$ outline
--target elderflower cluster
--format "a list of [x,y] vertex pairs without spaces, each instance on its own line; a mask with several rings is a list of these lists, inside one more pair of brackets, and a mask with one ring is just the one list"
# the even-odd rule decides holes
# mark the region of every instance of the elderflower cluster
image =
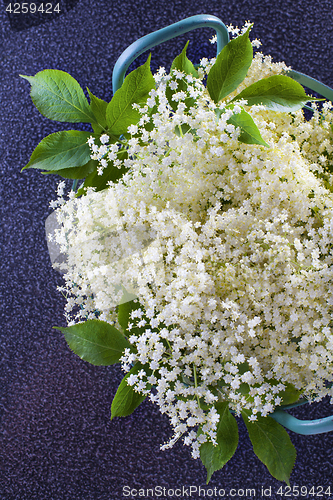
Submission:
[[[122,161],[116,158],[119,145],[111,144],[105,133],[97,145],[91,137],[92,158],[98,159],[102,170],[113,160],[115,168],[126,167],[126,175],[103,191],[88,190],[85,196],[70,199],[56,210],[61,227],[54,237],[68,258],[65,269],[66,316],[70,324],[96,317],[117,325],[116,307],[121,303],[124,289],[137,301],[129,323],[131,350],[126,348],[121,359],[125,372],[137,361],[145,368],[128,378],[128,384],[151,399],[170,419],[175,433],[166,448],[182,437],[197,458],[201,444],[208,440],[215,443],[219,416],[213,404],[228,400],[230,409],[238,413],[243,409],[251,410],[251,419],[270,414],[283,400],[283,392],[291,383],[305,397],[318,400],[333,393],[326,383],[333,381],[333,335],[332,326],[333,286],[333,200],[330,175],[325,168],[332,164],[332,103],[325,104],[320,114],[315,105],[313,118],[306,122],[302,110],[292,113],[274,112],[257,105],[247,108],[269,148],[238,141],[240,131],[227,121],[242,108],[224,109],[228,101],[221,102],[219,115],[202,82],[214,61],[201,60],[198,78],[175,70],[168,76],[162,67],[155,76],[157,88],[151,91],[146,106],[138,106],[140,122],[128,128],[127,158]],[[246,78],[229,99],[257,80],[286,70],[286,66],[257,53]],[[174,107],[173,112],[167,97],[171,90]]]

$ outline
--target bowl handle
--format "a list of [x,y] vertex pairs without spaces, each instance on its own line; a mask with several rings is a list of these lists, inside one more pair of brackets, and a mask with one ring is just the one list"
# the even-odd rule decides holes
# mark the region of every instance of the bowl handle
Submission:
[[331,101],[333,101],[333,89],[326,85],[313,78],[302,73],[294,70],[287,71],[287,76],[292,78],[302,85],[314,91]]
[[193,16],[185,19],[149,34],[144,36],[133,43],[121,54],[115,64],[112,77],[113,94],[121,87],[127,70],[130,64],[140,55],[147,50],[161,43],[197,28],[206,27],[210,27],[216,29],[217,41],[217,55],[229,41],[229,36],[228,29],[220,19],[212,15],[207,15],[203,14]]
[[311,435],[323,433],[328,432],[333,430],[333,416],[312,420],[300,420],[282,410],[276,410],[273,414],[269,415],[273,418],[279,423],[288,429],[296,433],[304,435]]

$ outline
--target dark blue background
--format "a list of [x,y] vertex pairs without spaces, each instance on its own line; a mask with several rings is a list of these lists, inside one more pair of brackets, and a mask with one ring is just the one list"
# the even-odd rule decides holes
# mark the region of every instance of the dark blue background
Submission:
[[[44,176],[37,171],[19,171],[27,163],[33,149],[44,136],[62,129],[79,127],[50,121],[39,114],[29,96],[30,85],[17,75],[33,75],[46,68],[60,69],[68,72],[98,97],[110,101],[112,70],[117,58],[126,47],[140,36],[192,15],[206,13],[218,16],[227,24],[242,25],[246,19],[254,23],[252,35],[261,39],[264,52],[333,87],[332,55],[332,1],[253,0],[245,1],[162,0],[134,3],[130,0],[116,1],[62,0],[63,13],[48,20],[41,16],[33,20],[10,17],[5,11],[8,0],[0,4],[0,66],[1,70],[0,145],[0,190],[2,231],[0,299],[1,309],[1,389],[0,500],[121,500],[123,486],[152,488],[158,485],[173,488],[192,485],[205,486],[205,471],[200,462],[191,459],[189,449],[179,443],[172,450],[161,452],[159,447],[171,434],[168,419],[147,401],[131,416],[110,422],[110,404],[122,376],[119,366],[95,367],[82,361],[69,350],[60,332],[52,329],[52,325],[65,325],[63,314],[64,300],[55,287],[63,282],[50,265],[44,232],[44,222],[50,211],[48,204],[55,196],[57,176]],[[305,437],[289,433],[299,453],[291,479],[291,485],[331,486],[333,493],[332,454],[333,434]],[[244,426],[240,422],[240,445],[235,455],[225,468],[214,475],[209,486],[226,488],[256,488],[259,499],[262,486],[272,487],[272,499],[284,498],[275,493],[281,484],[272,478],[253,453]],[[152,50],[152,69],[156,69],[161,65],[168,67],[187,39],[191,40],[188,53],[195,63],[201,56],[213,56],[216,49],[207,42],[213,30],[198,30]],[[327,402],[297,410],[293,414],[311,418],[330,415],[333,410]]]

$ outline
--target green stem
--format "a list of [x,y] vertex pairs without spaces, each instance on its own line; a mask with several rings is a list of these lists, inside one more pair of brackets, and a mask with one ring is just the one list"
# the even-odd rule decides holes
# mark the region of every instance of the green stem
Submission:
[[[197,382],[197,376],[195,364],[193,363],[194,382],[195,388],[197,388],[198,387]],[[201,409],[199,397],[197,394],[196,396],[199,408]]]
[[165,338],[166,343],[167,343],[171,353],[172,353],[172,349],[170,344],[168,340],[166,339]]

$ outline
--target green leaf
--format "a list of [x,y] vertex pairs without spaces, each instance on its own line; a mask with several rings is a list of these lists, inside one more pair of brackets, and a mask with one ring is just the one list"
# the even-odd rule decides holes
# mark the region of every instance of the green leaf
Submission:
[[[126,291],[122,286],[124,294],[118,307],[118,321],[124,331],[125,335],[131,334],[136,335],[141,335],[146,330],[146,326],[138,328],[137,326],[132,326],[130,332],[128,330],[128,324],[132,321],[130,316],[132,311],[143,308],[136,296],[131,293]],[[149,324],[149,320],[144,314],[141,319],[145,320],[147,324]]]
[[152,107],[149,107],[148,110],[147,114],[150,119],[150,121],[149,121],[144,124],[144,128],[149,132],[151,132],[154,128],[154,124],[152,120],[152,116],[158,112],[158,107],[156,104]]
[[176,69],[183,72],[187,74],[190,74],[197,78],[198,76],[198,72],[195,68],[193,64],[187,57],[186,53],[189,42],[188,40],[182,52],[176,57],[172,63],[170,70],[170,72],[175,69]]
[[131,344],[127,340],[117,329],[108,323],[95,319],[79,323],[66,328],[62,327],[54,327],[63,333],[70,348],[82,359],[94,365],[102,365],[107,366],[118,362],[125,348],[130,348]]
[[136,363],[131,369],[125,376],[122,380],[119,386],[112,402],[111,409],[111,420],[116,417],[122,417],[130,415],[146,398],[147,396],[140,393],[134,391],[133,387],[127,384],[127,378],[131,375],[137,375],[141,369],[145,369],[147,374],[147,368],[140,364],[141,363]]
[[213,473],[223,467],[232,457],[237,449],[238,441],[238,428],[236,420],[231,414],[228,407],[228,402],[222,402],[215,405],[216,409],[221,417],[217,429],[217,446],[215,446],[210,442],[203,443],[200,447],[200,457],[203,464],[207,470],[207,484],[208,484]]
[[207,79],[207,89],[211,97],[216,104],[236,89],[245,78],[253,58],[253,49],[249,37],[249,32],[250,27],[244,34],[232,40],[225,46],[217,57],[216,61],[210,70]]
[[238,139],[241,142],[247,144],[256,144],[264,146],[269,148],[269,146],[262,138],[259,130],[250,114],[248,113],[242,108],[241,112],[237,114],[233,114],[228,120],[227,123],[233,124],[236,127],[240,127],[241,133]]
[[314,101],[318,99],[307,96],[302,86],[290,77],[282,75],[275,75],[263,79],[252,84],[237,95],[231,102],[246,98],[249,106],[261,104],[272,110],[287,112],[295,111],[301,108],[309,101]]
[[128,127],[132,124],[136,124],[140,120],[140,115],[138,111],[131,106],[135,103],[142,104],[146,102],[150,91],[155,87],[155,81],[150,69],[150,61],[151,55],[148,56],[146,63],[133,71],[126,77],[121,87],[117,91],[108,105],[106,111],[106,117],[107,123],[110,133],[118,136],[126,132]]
[[87,100],[80,85],[72,76],[65,72],[58,70],[48,69],[40,72],[33,76],[19,75],[24,79],[28,80],[31,85],[31,97],[35,105],[42,115],[50,119],[62,122],[66,122],[77,123],[77,122],[90,123],[94,121],[94,116],[90,108]]
[[[198,77],[198,73],[191,61],[186,57],[186,52],[189,42],[187,42],[183,50],[180,55],[175,58],[171,65],[170,72],[174,69],[184,72],[186,74],[190,74],[194,76],[194,77]],[[178,102],[174,101],[172,98],[175,93],[182,91],[186,93],[188,88],[187,84],[184,80],[173,77],[170,81],[176,81],[178,85],[176,89],[171,89],[169,85],[167,85],[166,90],[166,96],[170,105],[175,112],[178,106]],[[187,97],[184,102],[187,108],[191,107],[195,104],[195,100],[191,97]]]
[[252,443],[254,452],[257,456],[266,466],[272,476],[281,481],[285,481],[289,486],[289,478],[296,459],[296,451],[285,429],[272,418],[268,416],[264,417],[258,416],[256,421],[252,422],[248,420],[250,414],[250,410],[243,410],[242,415],[246,426],[248,430],[250,439]]
[[32,154],[28,164],[22,169],[31,168],[42,169],[55,172],[67,168],[80,167],[86,164],[90,159],[90,149],[87,141],[91,134],[90,132],[78,131],[73,130],[69,131],[62,131],[51,134],[44,138],[36,147]]
[[127,330],[130,317],[130,313],[132,312],[134,304],[134,301],[130,301],[119,305],[118,308],[118,321],[122,328],[125,333]]
[[57,173],[55,174],[59,175],[64,178],[69,179],[79,179],[79,180],[84,178],[88,175],[94,170],[96,170],[96,169],[98,162],[95,160],[89,160],[86,164],[80,167],[72,167],[58,170],[55,172],[50,171],[48,172],[40,172],[43,174],[47,175]]
[[288,405],[292,404],[296,402],[300,399],[301,393],[302,392],[298,390],[290,383],[284,383],[285,386],[286,384],[286,389],[276,395],[282,398],[282,405]]
[[[127,292],[123,295],[122,302],[118,307],[118,321],[121,326],[122,327],[125,334],[127,334],[128,330],[128,325],[130,321],[130,315],[132,311],[137,309],[141,306],[140,305],[138,301],[130,300],[126,300],[132,298],[132,299],[135,297]],[[132,330],[131,333],[133,333]]]
[[192,129],[190,125],[186,124],[180,124],[182,125],[177,125],[174,130],[175,134],[179,137],[183,136],[184,135],[188,132],[193,133],[194,136],[195,134],[195,129]]
[[[186,53],[187,48],[189,42],[187,42],[181,54],[175,58],[172,64],[170,70],[170,74],[173,69],[176,69],[182,71],[186,74],[190,74],[194,76],[194,77],[198,77],[198,73],[191,61],[187,58]],[[175,112],[178,106],[178,102],[174,101],[172,98],[175,93],[182,91],[186,93],[188,88],[187,83],[182,79],[177,79],[173,76],[170,81],[176,81],[178,85],[176,89],[171,89],[169,85],[167,85],[166,90],[166,96],[170,105]],[[187,108],[191,107],[195,104],[195,100],[191,97],[187,97],[184,102]]]
[[[176,111],[178,107],[178,102],[172,99],[173,95],[176,93],[181,92],[179,91],[187,92],[187,90],[188,86],[186,82],[182,80],[176,80],[178,84],[178,85],[177,89],[171,89],[169,85],[166,88],[166,96],[171,107],[174,111]],[[183,102],[185,103],[187,110],[195,105],[195,99],[191,97],[187,97]],[[172,81],[171,79],[169,82]]]
[[103,100],[98,98],[90,92],[89,88],[87,86],[87,90],[90,98],[90,102],[89,106],[95,118],[96,123],[92,123],[93,128],[95,133],[101,133],[107,129],[106,111],[108,104],[107,102]]
[[[115,167],[113,161],[108,161],[108,166],[103,169],[102,175],[99,175],[96,168],[91,174],[89,174],[86,178],[82,187],[77,191],[77,196],[80,196],[85,193],[85,188],[90,187],[95,187],[96,192],[100,191],[107,188],[109,181],[116,182],[121,178],[128,169],[128,168],[123,165],[122,164],[121,168]],[[118,154],[118,158],[125,159],[128,155],[126,151],[120,151]]]

